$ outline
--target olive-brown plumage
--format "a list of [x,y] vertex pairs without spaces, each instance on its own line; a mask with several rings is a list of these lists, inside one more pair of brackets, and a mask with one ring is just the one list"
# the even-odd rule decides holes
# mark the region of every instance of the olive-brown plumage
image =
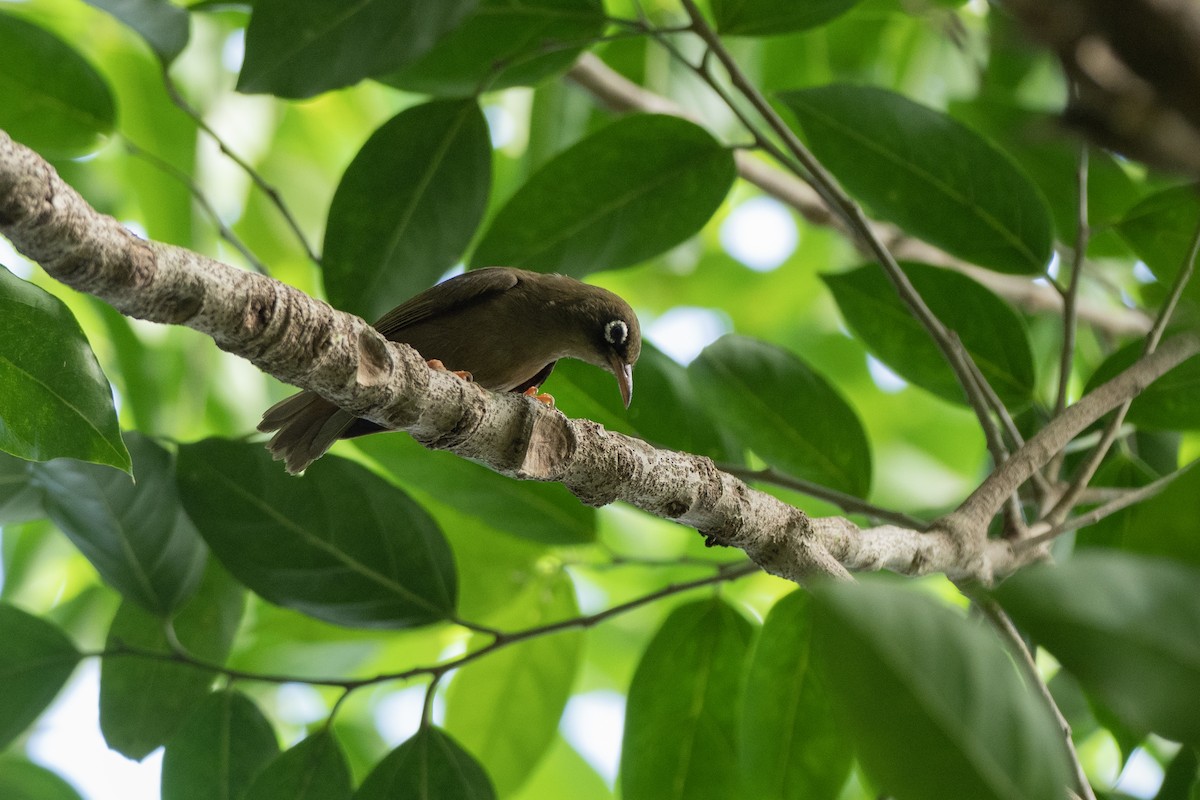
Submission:
[[[440,360],[447,369],[468,372],[482,387],[497,391],[521,391],[542,386],[559,358],[576,358],[613,373],[626,407],[632,396],[632,369],[641,351],[639,320],[627,303],[612,292],[563,276],[499,267],[469,271],[420,293],[382,317],[374,326],[388,339],[409,344],[428,360]],[[356,417],[309,391],[302,391],[267,409],[258,427],[263,431],[277,431],[267,446],[277,460],[284,460],[289,472],[299,473],[329,448],[335,440],[383,430],[379,425]]]

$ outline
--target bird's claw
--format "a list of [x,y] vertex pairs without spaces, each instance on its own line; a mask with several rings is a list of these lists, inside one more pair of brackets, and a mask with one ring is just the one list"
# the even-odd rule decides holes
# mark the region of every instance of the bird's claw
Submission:
[[465,381],[470,382],[474,381],[471,373],[467,371],[457,370],[448,370],[443,363],[443,362],[437,359],[429,359],[426,364],[435,371],[449,371],[456,376]]
[[538,387],[530,387],[524,391],[523,395],[534,399],[546,405],[551,408],[555,408],[555,401],[552,395],[538,392]]

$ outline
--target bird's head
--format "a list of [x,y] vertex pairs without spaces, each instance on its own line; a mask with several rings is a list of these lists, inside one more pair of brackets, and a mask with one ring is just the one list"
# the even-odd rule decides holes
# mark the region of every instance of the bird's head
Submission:
[[622,400],[626,408],[630,404],[633,387],[632,370],[641,353],[641,336],[639,322],[632,308],[623,299],[609,291],[596,287],[589,287],[593,295],[580,307],[587,331],[587,355],[584,360],[612,373],[617,380]]

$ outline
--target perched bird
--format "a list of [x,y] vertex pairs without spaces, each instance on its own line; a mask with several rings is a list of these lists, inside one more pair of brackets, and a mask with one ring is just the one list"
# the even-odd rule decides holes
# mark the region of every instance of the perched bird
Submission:
[[[576,358],[613,373],[626,408],[632,396],[632,369],[641,351],[640,325],[631,307],[616,294],[565,276],[498,267],[470,271],[425,290],[383,316],[373,326],[388,339],[412,345],[434,367],[458,371],[489,390],[536,394],[560,358]],[[283,460],[289,473],[301,472],[338,440],[385,430],[381,426],[345,411],[311,391],[302,391],[272,406],[264,414],[258,430],[277,432],[267,445],[276,460]]]

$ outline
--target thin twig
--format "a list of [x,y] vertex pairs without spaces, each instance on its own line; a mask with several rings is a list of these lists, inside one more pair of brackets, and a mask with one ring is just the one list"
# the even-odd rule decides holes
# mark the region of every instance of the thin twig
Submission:
[[255,168],[233,151],[207,122],[199,112],[190,105],[179,90],[168,70],[168,66],[164,64],[162,70],[164,86],[172,103],[195,122],[197,126],[215,142],[221,152],[243,170],[255,185],[260,189],[279,212],[287,225],[292,231],[308,258],[315,264],[320,265],[321,259],[310,245],[301,227],[284,201],[278,189],[264,179]]
[[949,332],[929,308],[888,249],[884,246],[860,208],[841,188],[837,181],[814,156],[787,125],[758,89],[741,70],[716,33],[708,24],[693,0],[681,0],[691,20],[693,32],[702,39],[726,70],[734,87],[742,94],[784,144],[786,149],[799,163],[798,177],[806,180],[864,244],[881,266],[903,301],[926,329],[952,368],[978,419],[995,463],[1003,463],[1006,453],[998,427],[990,415],[986,397],[978,390],[968,363],[970,355],[955,348]]
[[1070,378],[1073,368],[1077,323],[1078,290],[1090,234],[1088,218],[1088,146],[1081,143],[1077,169],[1077,189],[1078,193],[1077,222],[1078,229],[1065,292],[1063,294],[1063,341],[1060,362],[1059,382],[1055,404],[1055,415],[1060,414],[1067,405]]
[[[1100,442],[1079,470],[1069,486],[1045,519],[1053,525],[1061,523],[1076,503],[1079,496],[1090,482],[1116,439],[1132,402],[1131,397],[1118,408],[1105,428]],[[1147,336],[1142,352],[1143,358],[1155,352],[1168,325],[1179,300],[1193,273],[1197,256],[1200,251],[1200,222],[1198,222],[1187,254],[1168,296],[1161,309],[1150,332]]]
[[257,257],[226,224],[201,190],[186,173],[158,156],[146,150],[129,139],[125,137],[125,147],[132,155],[145,161],[174,179],[186,188],[217,229],[219,235],[240,253],[254,271],[264,275],[270,274],[266,267]]

